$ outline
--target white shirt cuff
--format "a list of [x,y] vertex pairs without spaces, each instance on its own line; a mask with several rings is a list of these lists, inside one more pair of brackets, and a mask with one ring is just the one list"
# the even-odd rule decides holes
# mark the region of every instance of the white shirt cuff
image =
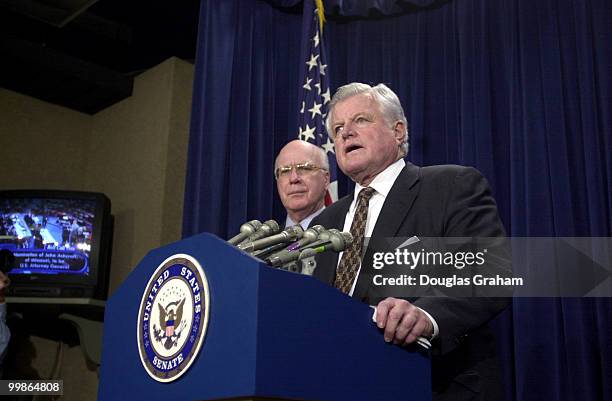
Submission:
[[433,333],[431,337],[429,339],[430,341],[436,338],[439,334],[439,327],[436,321],[435,320],[428,312],[421,308],[417,306],[429,319],[431,321],[433,328]]

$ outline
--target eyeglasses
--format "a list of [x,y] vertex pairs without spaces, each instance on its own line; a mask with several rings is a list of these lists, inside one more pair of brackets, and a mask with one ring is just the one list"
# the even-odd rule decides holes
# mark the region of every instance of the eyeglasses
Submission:
[[295,164],[284,166],[278,167],[275,171],[275,176],[277,180],[283,177],[289,177],[293,168],[295,168],[296,174],[300,177],[302,177],[310,174],[317,170],[327,171],[327,169],[320,167],[314,165],[308,162],[304,162],[306,163]]

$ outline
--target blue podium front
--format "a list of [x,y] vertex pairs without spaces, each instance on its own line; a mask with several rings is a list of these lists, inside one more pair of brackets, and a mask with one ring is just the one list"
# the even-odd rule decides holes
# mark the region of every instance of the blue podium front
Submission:
[[[138,265],[107,303],[106,308],[99,394],[99,400],[191,401],[245,398],[341,401],[368,401],[431,400],[430,359],[416,347],[411,350],[385,343],[382,335],[371,319],[371,308],[310,277],[271,268],[210,234],[201,234],[151,251]],[[175,254],[202,267],[207,286],[197,285],[189,270],[168,262]],[[183,287],[192,291],[188,301],[172,302],[172,296]],[[152,343],[161,349],[162,355],[150,356]],[[168,373],[156,376],[150,371],[155,368],[168,369]],[[181,279],[164,287],[165,281],[174,274]],[[201,328],[202,342],[198,342],[197,327]],[[174,351],[174,346],[190,352]],[[187,316],[195,319],[186,325]]]

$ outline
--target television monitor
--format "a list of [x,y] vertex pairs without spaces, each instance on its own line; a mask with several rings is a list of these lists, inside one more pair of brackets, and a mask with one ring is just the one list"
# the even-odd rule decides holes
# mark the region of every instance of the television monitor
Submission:
[[113,229],[110,200],[103,194],[90,192],[35,190],[0,191],[0,262],[8,272],[11,282],[8,292],[8,296],[37,297],[88,298],[104,299],[107,297]]

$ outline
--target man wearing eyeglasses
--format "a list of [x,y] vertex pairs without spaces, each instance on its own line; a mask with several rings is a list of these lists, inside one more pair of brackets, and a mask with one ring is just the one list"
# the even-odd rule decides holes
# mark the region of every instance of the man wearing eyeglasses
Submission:
[[342,254],[324,253],[318,255],[314,276],[356,299],[376,307],[375,320],[385,341],[404,346],[427,339],[432,343],[433,400],[498,400],[502,398],[499,368],[496,362],[495,342],[485,324],[508,304],[508,300],[502,298],[482,299],[476,298],[424,297],[401,299],[389,296],[389,289],[374,285],[373,250],[367,247],[364,238],[378,239],[404,237],[504,237],[505,233],[487,182],[479,172],[472,168],[451,165],[420,167],[404,161],[408,148],[408,127],[405,115],[397,95],[383,83],[373,87],[360,83],[352,83],[339,88],[331,100],[326,125],[329,135],[333,139],[338,167],[356,183],[354,192],[334,203],[316,218],[312,223],[351,232],[355,240]]
[[329,184],[329,165],[326,153],[320,148],[303,140],[294,140],[285,145],[278,154],[275,163],[275,175],[277,183],[277,188],[281,201],[287,212],[286,227],[292,226],[297,224],[301,225],[303,229],[307,229],[312,219],[322,212],[325,206],[324,200]]

